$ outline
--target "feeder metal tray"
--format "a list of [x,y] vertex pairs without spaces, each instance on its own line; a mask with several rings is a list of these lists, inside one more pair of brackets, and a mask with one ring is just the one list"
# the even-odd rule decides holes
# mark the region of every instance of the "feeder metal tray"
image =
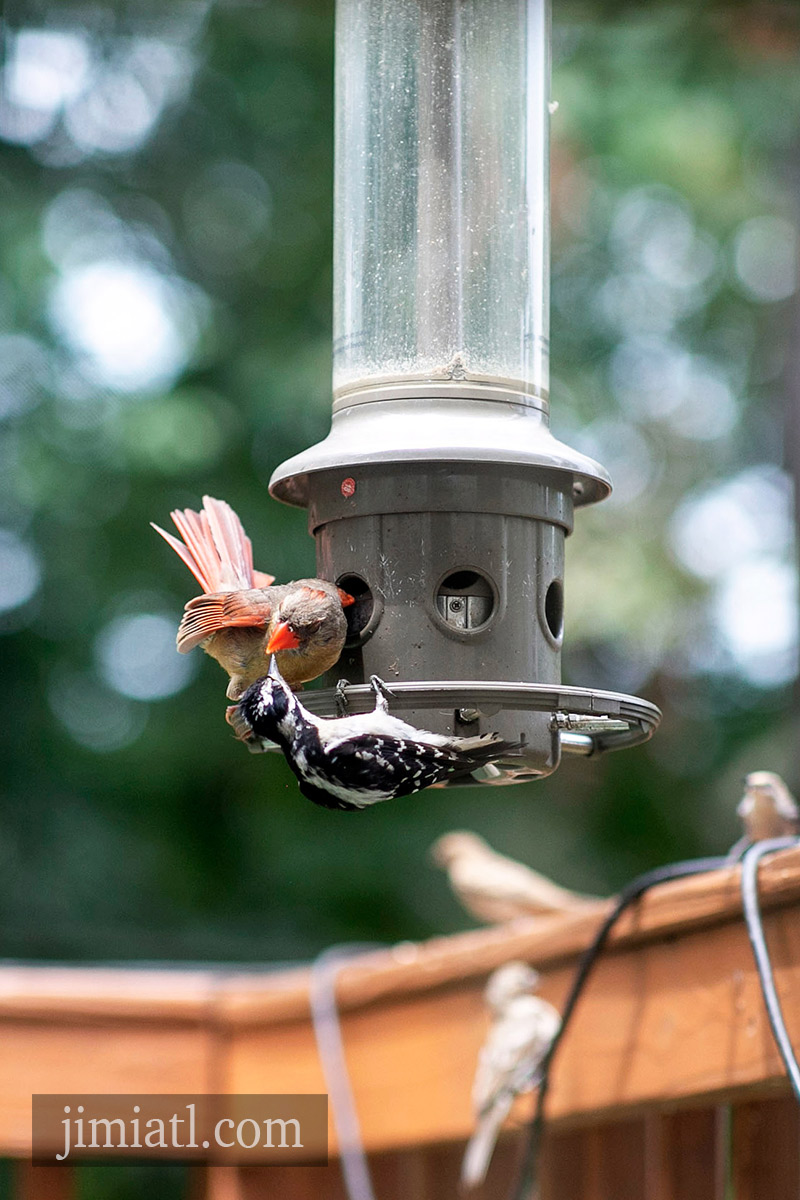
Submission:
[[[587,756],[592,754],[635,746],[648,740],[660,724],[661,712],[653,703],[630,695],[588,688],[542,684],[497,682],[445,681],[413,681],[388,684],[391,697],[390,710],[396,715],[419,709],[457,711],[470,717],[490,719],[500,711],[548,712],[552,714],[551,731],[557,734],[562,752]],[[330,717],[336,715],[336,693],[330,689],[303,693],[303,705],[316,716]],[[345,692],[349,714],[368,713],[374,706],[374,692],[369,685],[349,685]]]

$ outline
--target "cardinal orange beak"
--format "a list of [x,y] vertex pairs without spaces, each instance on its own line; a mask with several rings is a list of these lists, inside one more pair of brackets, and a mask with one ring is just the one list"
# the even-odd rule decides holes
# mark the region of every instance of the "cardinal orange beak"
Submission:
[[266,647],[266,654],[271,654],[278,651],[298,648],[299,641],[296,635],[286,621],[280,621],[276,625]]
[[343,608],[355,603],[355,598],[341,589],[342,588],[337,588],[341,603]]

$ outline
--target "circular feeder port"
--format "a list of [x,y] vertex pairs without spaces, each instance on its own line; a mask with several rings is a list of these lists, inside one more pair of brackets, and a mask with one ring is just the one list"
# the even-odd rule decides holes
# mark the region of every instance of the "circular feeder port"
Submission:
[[563,632],[564,600],[563,586],[560,580],[556,579],[551,582],[546,592],[544,604],[544,611],[547,627],[552,637],[555,641],[559,640]]
[[435,596],[435,604],[437,612],[446,625],[454,630],[464,632],[482,628],[488,623],[496,607],[496,592],[487,578],[474,569],[462,569],[450,573],[440,583]]
[[361,645],[370,637],[380,618],[380,608],[368,583],[360,575],[350,573],[340,577],[336,582],[337,586],[353,597],[354,603],[344,609],[347,625],[346,647],[353,647]]

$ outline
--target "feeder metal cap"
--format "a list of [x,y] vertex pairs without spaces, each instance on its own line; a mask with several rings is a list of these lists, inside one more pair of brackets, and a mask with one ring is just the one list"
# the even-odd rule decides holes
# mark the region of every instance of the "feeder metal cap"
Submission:
[[431,389],[424,395],[394,399],[364,399],[334,412],[331,431],[323,441],[282,464],[273,474],[268,489],[275,498],[300,507],[308,507],[310,496],[310,476],[318,472],[416,462],[466,462],[522,465],[570,474],[575,506],[587,505],[604,499],[611,491],[610,476],[600,464],[570,448],[552,435],[542,411],[518,400],[488,400],[450,395],[431,396]]

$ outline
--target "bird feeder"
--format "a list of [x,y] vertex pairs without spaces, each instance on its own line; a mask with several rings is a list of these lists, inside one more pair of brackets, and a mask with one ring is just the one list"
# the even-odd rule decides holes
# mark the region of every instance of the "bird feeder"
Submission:
[[[514,767],[487,768],[490,783],[550,774],[564,749],[583,753],[644,739],[658,723],[658,709],[633,697],[560,685],[564,605],[564,546],[575,508],[602,500],[611,490],[606,470],[556,439],[548,429],[549,228],[548,223],[549,11],[541,0],[338,0],[336,42],[335,212],[333,418],[329,437],[276,469],[269,488],[277,499],[308,508],[320,576],[334,580],[357,599],[349,609],[349,640],[335,675],[355,685],[347,694],[352,712],[371,708],[368,676],[378,674],[395,692],[394,712],[420,727],[463,736],[494,731],[525,746]],[[303,698],[314,712],[332,715],[334,696],[330,688]]]

